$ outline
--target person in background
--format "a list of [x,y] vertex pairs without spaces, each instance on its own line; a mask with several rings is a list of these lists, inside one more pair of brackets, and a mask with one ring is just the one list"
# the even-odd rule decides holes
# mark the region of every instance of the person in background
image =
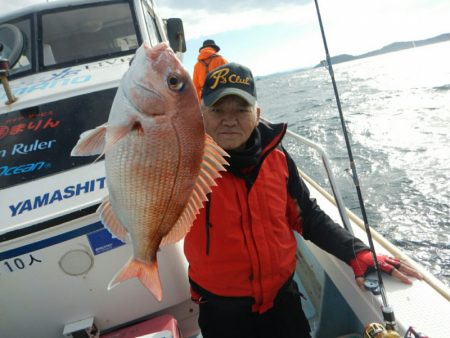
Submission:
[[[264,338],[268,337],[287,338],[310,337],[309,323],[301,308],[301,295],[293,278],[296,265],[296,245],[295,231],[352,267],[358,284],[362,287],[365,276],[373,266],[372,253],[366,245],[332,220],[310,196],[308,188],[298,173],[295,163],[281,143],[287,128],[286,123],[271,124],[260,121],[260,109],[257,105],[257,96],[254,79],[250,69],[237,63],[229,63],[209,72],[202,91],[202,111],[206,132],[223,148],[230,154],[227,169],[217,181],[205,204],[185,238],[184,249],[189,265],[189,276],[192,298],[199,306],[199,324],[204,338]],[[408,276],[422,279],[422,275],[406,263],[385,255],[378,255],[377,260],[381,269],[407,284],[412,283]]]
[[204,41],[202,46],[199,50],[199,54],[197,58],[197,62],[194,67],[193,76],[193,82],[195,86],[199,100],[201,100],[201,93],[204,81],[208,72],[229,62],[227,60],[217,53],[220,51],[220,47],[215,44],[214,40],[209,39]]

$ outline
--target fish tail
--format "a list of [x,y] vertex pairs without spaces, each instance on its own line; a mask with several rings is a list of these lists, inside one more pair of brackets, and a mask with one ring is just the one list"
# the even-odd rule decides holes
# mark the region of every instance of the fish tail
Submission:
[[114,287],[124,281],[131,278],[138,278],[143,285],[153,294],[158,301],[162,301],[162,290],[157,262],[142,262],[135,259],[131,258],[127,263],[113,278],[110,282],[108,286],[108,291]]

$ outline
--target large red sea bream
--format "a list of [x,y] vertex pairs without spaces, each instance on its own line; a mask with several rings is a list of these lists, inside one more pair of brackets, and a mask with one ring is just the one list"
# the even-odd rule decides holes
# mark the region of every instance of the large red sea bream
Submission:
[[227,154],[205,133],[200,109],[195,90],[189,75],[167,44],[163,43],[151,48],[145,44],[139,48],[129,69],[122,79],[112,106],[108,122],[94,129],[83,133],[72,151],[72,156],[83,156],[99,154],[105,154],[106,180],[110,196],[103,201],[98,211],[104,225],[117,237],[124,240],[130,235],[133,247],[133,255],[130,260],[109,284],[109,288],[129,278],[136,277],[151,291],[158,300],[162,300],[162,291],[157,262],[157,252],[160,246],[176,242],[188,232],[211,187],[226,163],[223,157]]

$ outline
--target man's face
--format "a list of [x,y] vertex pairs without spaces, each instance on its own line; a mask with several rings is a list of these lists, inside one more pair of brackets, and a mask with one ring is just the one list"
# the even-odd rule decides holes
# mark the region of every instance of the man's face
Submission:
[[203,117],[206,132],[225,150],[243,150],[246,142],[259,121],[260,110],[255,106],[250,106],[245,100],[238,96],[232,95],[228,95],[219,100],[211,107],[203,107]]

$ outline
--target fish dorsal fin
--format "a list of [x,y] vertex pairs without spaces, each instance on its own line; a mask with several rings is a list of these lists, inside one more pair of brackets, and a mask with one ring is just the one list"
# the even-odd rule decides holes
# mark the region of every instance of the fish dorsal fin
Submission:
[[101,221],[106,228],[112,233],[112,235],[124,242],[128,242],[128,232],[117,217],[112,208],[111,201],[110,203],[109,197],[106,197],[98,208],[97,212],[100,216]]
[[227,170],[222,166],[229,163],[224,158],[224,156],[230,156],[207,134],[205,134],[205,147],[200,172],[188,202],[185,208],[173,228],[161,241],[161,246],[177,242],[183,238],[189,230],[199,211],[203,206],[203,202],[207,200],[206,195],[211,191],[211,187],[217,185],[214,179],[221,177],[219,171],[223,171]]

